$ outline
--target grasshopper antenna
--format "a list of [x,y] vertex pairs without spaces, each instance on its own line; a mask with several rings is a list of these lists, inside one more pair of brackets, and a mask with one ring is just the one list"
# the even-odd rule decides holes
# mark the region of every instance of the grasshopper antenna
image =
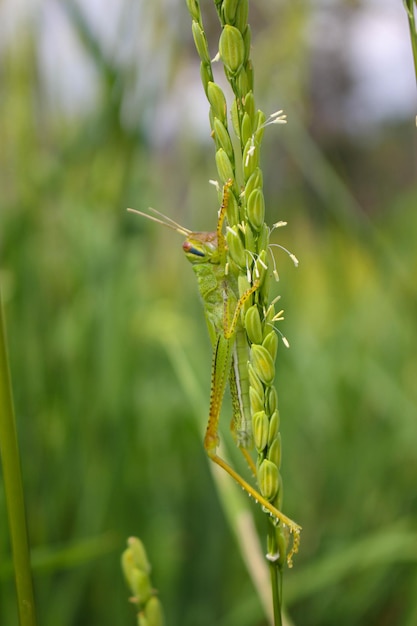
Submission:
[[137,214],[145,218],[169,228],[187,237],[193,232],[182,226],[167,216],[155,209],[150,207],[149,210],[153,212],[157,216],[150,215],[146,213],[132,208],[128,208],[127,211]]

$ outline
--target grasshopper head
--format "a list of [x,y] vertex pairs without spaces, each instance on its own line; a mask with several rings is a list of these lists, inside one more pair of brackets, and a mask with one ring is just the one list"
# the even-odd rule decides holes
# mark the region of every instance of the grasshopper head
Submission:
[[188,235],[183,245],[183,249],[188,260],[193,264],[211,263],[215,264],[219,263],[217,236],[216,232],[193,232]]

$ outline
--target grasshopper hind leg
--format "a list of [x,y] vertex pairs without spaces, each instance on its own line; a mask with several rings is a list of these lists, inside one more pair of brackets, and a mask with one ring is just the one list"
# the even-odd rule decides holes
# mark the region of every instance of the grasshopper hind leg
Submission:
[[254,488],[241,477],[228,463],[218,456],[215,451],[206,449],[210,459],[227,472],[242,488],[248,495],[254,499],[256,503],[260,505],[264,511],[270,515],[275,524],[281,524],[288,529],[289,533],[293,536],[292,546],[287,555],[287,562],[289,567],[292,567],[292,556],[298,552],[300,537],[301,527],[276,508],[267,500]]
[[[235,470],[216,453],[219,441],[218,428],[221,407],[230,370],[232,355],[231,342],[222,335],[219,335],[213,355],[213,363],[211,393],[209,415],[204,442],[204,446],[210,459],[228,473],[243,489],[250,496],[268,513],[276,524],[282,523],[293,536],[293,545],[287,556],[287,561],[290,567],[292,556],[298,549],[301,527],[276,508],[252,486]],[[256,473],[256,468],[247,450],[241,448],[253,472]]]

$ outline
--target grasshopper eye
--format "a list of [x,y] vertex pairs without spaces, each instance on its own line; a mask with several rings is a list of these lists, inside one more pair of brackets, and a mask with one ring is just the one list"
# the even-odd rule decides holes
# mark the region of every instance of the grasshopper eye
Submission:
[[198,232],[192,232],[186,239],[183,244],[183,249],[188,260],[192,265],[197,266],[203,265],[208,263],[213,264],[218,264],[219,260],[217,250],[217,238],[216,233]]
[[189,241],[185,241],[183,245],[183,249],[185,253],[196,256],[200,257],[204,257],[206,256],[205,252],[193,246]]

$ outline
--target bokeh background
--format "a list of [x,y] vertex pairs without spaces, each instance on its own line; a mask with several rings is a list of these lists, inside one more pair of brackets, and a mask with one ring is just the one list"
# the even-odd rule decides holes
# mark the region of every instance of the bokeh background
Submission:
[[[266,622],[213,483],[202,444],[209,394],[211,353],[193,274],[183,257],[180,236],[126,212],[127,205],[143,210],[152,205],[194,231],[214,228],[218,197],[207,181],[216,175],[205,102],[185,4],[180,0],[130,1],[3,0],[0,8],[0,279],[7,318],[8,338],[41,626],[134,624],[135,619],[118,563],[128,535],[138,535],[145,541],[170,626],[261,626]],[[292,348],[280,351],[277,364],[284,453],[285,511],[304,526],[301,550],[285,580],[285,604],[295,626],[417,624],[417,285],[416,89],[406,15],[400,0],[299,0],[260,0],[250,3],[257,104],[268,114],[283,107],[290,123],[266,131],[262,160],[269,221],[288,220],[276,238],[300,258],[297,270],[285,254],[277,253],[284,318],[281,328]],[[0,624],[17,624],[4,496],[0,482]],[[218,30],[210,0],[205,0],[206,25],[214,57]],[[262,534],[264,517],[252,509]]]

